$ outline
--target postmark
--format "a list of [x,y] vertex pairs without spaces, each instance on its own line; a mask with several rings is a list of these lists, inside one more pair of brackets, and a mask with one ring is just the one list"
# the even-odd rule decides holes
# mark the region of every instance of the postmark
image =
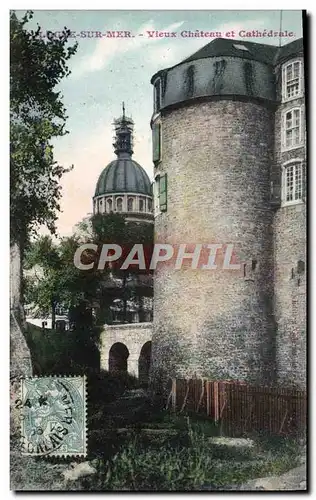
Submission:
[[44,456],[73,456],[86,456],[86,380],[84,376],[69,377],[65,376],[22,378],[20,389],[20,396],[15,403],[16,408],[20,411],[21,427],[21,437],[20,446],[22,455]]

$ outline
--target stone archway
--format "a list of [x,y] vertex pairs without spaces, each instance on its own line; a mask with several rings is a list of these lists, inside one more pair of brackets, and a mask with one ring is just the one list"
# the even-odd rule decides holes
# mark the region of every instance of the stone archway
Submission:
[[128,369],[128,362],[129,352],[125,344],[121,343],[122,342],[117,342],[112,345],[109,352],[109,373],[127,373]]
[[138,363],[138,367],[139,381],[143,384],[147,384],[149,379],[149,374],[151,358],[151,352],[152,342],[148,340],[142,347],[139,358]]

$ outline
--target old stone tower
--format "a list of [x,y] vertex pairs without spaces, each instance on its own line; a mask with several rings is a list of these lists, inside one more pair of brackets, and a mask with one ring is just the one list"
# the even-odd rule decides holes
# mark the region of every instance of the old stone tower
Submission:
[[216,270],[183,268],[176,270],[172,265],[161,265],[154,275],[154,315],[152,357],[152,376],[205,376],[214,378],[246,380],[257,383],[305,384],[305,225],[305,129],[303,43],[297,40],[282,47],[223,39],[216,39],[174,67],[157,72],[151,79],[154,89],[154,112],[152,118],[153,142],[153,158],[155,170],[155,241],[160,243],[181,244],[232,244],[241,270],[226,270],[219,266]]

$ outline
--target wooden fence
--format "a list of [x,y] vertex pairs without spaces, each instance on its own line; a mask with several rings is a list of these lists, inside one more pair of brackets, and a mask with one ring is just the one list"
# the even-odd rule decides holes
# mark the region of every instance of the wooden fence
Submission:
[[267,387],[253,386],[240,382],[213,381],[197,379],[172,379],[170,383],[170,390],[166,407],[178,412],[187,411],[206,415],[218,423],[221,434],[234,437],[243,436],[255,432],[262,432],[268,435],[276,435],[297,436],[305,433],[306,425],[306,410],[307,404],[305,391],[275,387]]

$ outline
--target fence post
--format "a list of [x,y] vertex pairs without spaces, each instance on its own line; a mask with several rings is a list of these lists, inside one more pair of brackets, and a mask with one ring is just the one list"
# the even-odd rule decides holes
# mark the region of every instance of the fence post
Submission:
[[210,381],[207,380],[206,383],[206,400],[207,398],[206,404],[207,408],[206,409],[207,416],[210,416]]
[[172,397],[171,395],[172,407],[172,411],[175,412],[176,410],[176,397],[177,383],[176,379],[172,379],[172,387],[171,391]]
[[216,381],[213,383],[214,399],[214,418],[215,422],[218,422],[219,418],[219,398],[218,385],[218,381]]

